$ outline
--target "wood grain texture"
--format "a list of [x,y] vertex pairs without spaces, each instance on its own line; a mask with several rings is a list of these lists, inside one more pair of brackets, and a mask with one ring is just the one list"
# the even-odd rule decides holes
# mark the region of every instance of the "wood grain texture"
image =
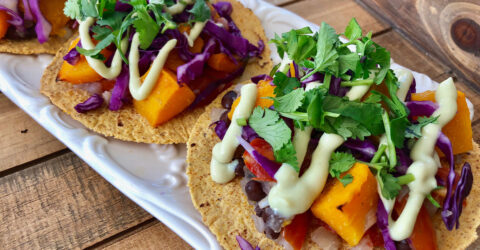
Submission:
[[[423,0],[390,1],[386,0],[356,0],[394,27],[399,29],[403,34],[424,50],[448,66],[473,89],[480,90],[480,25],[480,2],[467,0],[453,0],[447,1]],[[457,22],[462,19],[467,20],[464,22]]]
[[115,249],[122,250],[138,249],[161,250],[192,249],[193,248],[184,241],[167,227],[160,222],[155,220],[145,225],[106,244],[94,249],[102,249],[111,250]]
[[2,206],[0,206],[0,248],[7,249],[66,249],[87,247],[149,219],[153,217],[123,195],[72,153],[68,153],[61,156],[12,174],[2,177],[0,183],[0,199]]
[[50,134],[31,118],[22,110],[0,93],[0,122],[1,126],[0,133],[0,172],[7,169],[58,151],[66,147]]
[[305,1],[297,2],[283,7],[299,15],[309,21],[319,25],[323,22],[325,22],[329,24],[337,30],[337,32],[343,32],[348,23],[352,17],[355,17],[364,30],[371,31],[375,34],[386,30],[390,27],[385,23],[374,17],[352,0],[339,0],[335,1],[327,0],[307,0]]

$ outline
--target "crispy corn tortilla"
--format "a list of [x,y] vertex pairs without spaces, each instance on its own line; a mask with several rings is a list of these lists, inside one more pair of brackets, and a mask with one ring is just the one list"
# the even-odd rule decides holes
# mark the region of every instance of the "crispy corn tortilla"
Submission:
[[[203,221],[216,236],[220,244],[226,249],[237,249],[238,247],[235,237],[240,235],[254,245],[258,245],[262,249],[281,249],[282,247],[266,237],[263,233],[258,232],[253,222],[254,206],[249,204],[240,184],[240,177],[226,184],[219,184],[213,181],[210,175],[211,152],[214,145],[220,141],[213,129],[208,126],[212,123],[211,116],[212,109],[221,108],[221,97],[226,93],[222,93],[217,99],[210,104],[199,118],[192,131],[187,144],[187,159],[188,165],[187,170],[189,190],[195,207],[201,213]],[[475,241],[478,236],[476,230],[480,224],[480,214],[478,210],[480,206],[480,148],[475,142],[473,151],[456,157],[456,167],[458,171],[466,160],[471,164],[474,180],[471,192],[467,199],[467,204],[460,218],[460,229],[452,231],[447,231],[438,212],[433,221],[436,232],[439,249],[464,249]],[[308,234],[303,249],[318,249],[318,245],[312,241]],[[477,241],[473,246],[480,247]],[[310,232],[314,231],[313,227]]]
[[[96,132],[122,140],[139,142],[168,144],[177,143],[185,143],[188,139],[191,130],[197,119],[203,112],[205,107],[185,111],[169,121],[155,128],[150,125],[146,119],[136,112],[132,105],[127,105],[118,111],[110,111],[106,105],[99,109],[83,114],[77,113],[74,109],[75,105],[84,101],[91,95],[85,91],[77,88],[71,84],[63,81],[57,80],[57,76],[63,62],[63,57],[67,52],[70,43],[66,43],[56,55],[52,62],[47,68],[42,78],[41,92],[50,98],[53,103],[75,119]],[[260,21],[251,11],[235,0],[226,0],[232,3],[233,11],[231,16],[241,31],[243,36],[253,44],[257,44],[259,39],[263,40],[266,45],[267,39]],[[241,81],[251,78],[253,76],[266,73],[272,68],[272,63],[270,59],[270,49],[265,45],[265,49],[260,58],[249,63],[246,68],[242,76],[236,80]]]
[[56,36],[51,36],[47,42],[40,44],[36,38],[20,40],[4,39],[0,39],[0,53],[2,52],[16,54],[22,54],[26,55],[37,54],[50,54],[54,55],[63,47],[65,43],[69,38],[69,36],[62,37]]

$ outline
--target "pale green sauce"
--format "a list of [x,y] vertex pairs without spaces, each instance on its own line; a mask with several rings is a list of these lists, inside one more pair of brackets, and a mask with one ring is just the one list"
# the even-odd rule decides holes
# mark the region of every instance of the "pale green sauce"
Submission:
[[398,219],[394,222],[390,217],[389,224],[389,230],[392,239],[398,241],[408,238],[411,234],[421,207],[425,198],[437,185],[435,175],[438,169],[438,164],[434,157],[434,152],[435,145],[442,128],[454,117],[457,111],[457,92],[454,84],[451,77],[441,83],[437,89],[435,98],[440,107],[431,116],[439,116],[437,123],[431,123],[422,128],[422,136],[415,144],[411,152],[411,157],[414,162],[410,166],[407,172],[415,176],[415,180],[407,185],[410,190],[408,199],[404,209]]
[[193,4],[196,1],[192,0],[179,0],[177,3],[165,9],[167,13],[172,14],[170,15],[175,15],[181,13],[185,9],[187,5]]
[[[103,61],[98,59],[95,59],[89,56],[86,56],[86,59],[91,68],[95,70],[98,74],[106,79],[112,80],[116,78],[120,74],[122,67],[121,68],[122,63],[121,52],[117,49],[112,60],[111,67],[109,68],[105,65]],[[79,31],[81,43],[83,48],[90,50],[95,48],[95,44],[93,43],[89,33],[90,26],[95,22],[95,18],[89,17],[84,21],[79,21]],[[122,51],[125,52],[128,46],[128,38],[124,38],[121,43]]]
[[190,47],[193,47],[194,43],[194,42],[198,37],[204,28],[206,24],[206,20],[205,22],[196,22],[191,30],[187,37],[187,40]]
[[242,131],[242,127],[237,124],[236,119],[248,119],[250,116],[255,106],[258,91],[256,84],[250,83],[245,85],[241,89],[241,99],[233,114],[231,122],[222,141],[215,145],[212,150],[212,157],[210,167],[211,176],[214,181],[222,184],[231,181],[235,176],[234,172],[235,168],[234,164],[231,164],[235,151],[239,144],[237,137],[241,135]]
[[155,86],[157,82],[164,65],[171,50],[176,46],[177,40],[173,39],[169,40],[162,48],[153,62],[149,71],[145,79],[142,84],[140,76],[138,66],[139,56],[139,34],[135,33],[133,37],[129,55],[129,89],[131,94],[134,99],[139,100],[143,100],[148,97],[150,93]]
[[394,71],[396,76],[397,76],[399,84],[399,88],[397,91],[397,97],[401,100],[405,100],[406,97],[411,85],[413,82],[413,75],[411,71],[410,70],[402,69],[398,69]]

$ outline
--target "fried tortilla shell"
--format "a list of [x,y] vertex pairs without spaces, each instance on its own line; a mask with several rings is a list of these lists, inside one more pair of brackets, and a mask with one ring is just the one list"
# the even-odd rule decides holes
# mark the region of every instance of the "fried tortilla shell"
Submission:
[[[199,118],[192,131],[187,144],[187,166],[188,185],[195,208],[201,213],[203,221],[216,236],[219,243],[226,249],[237,249],[238,245],[235,236],[240,235],[254,245],[258,245],[262,249],[283,249],[276,242],[268,238],[257,230],[254,224],[254,206],[249,204],[240,184],[240,178],[236,178],[227,184],[219,184],[213,181],[210,175],[210,164],[212,155],[211,151],[215,144],[220,142],[213,129],[208,125],[212,124],[211,115],[212,111],[221,108],[221,99],[225,92],[206,108],[206,110]],[[458,230],[448,231],[442,221],[438,212],[434,217],[433,221],[436,232],[439,249],[464,249],[475,241],[478,237],[476,230],[480,224],[480,175],[480,147],[474,142],[474,149],[470,152],[456,157],[456,169],[460,170],[463,162],[467,161],[471,164],[474,177],[473,187],[470,194],[466,200],[466,205],[460,218],[460,226]],[[303,249],[319,249],[317,245],[308,234]],[[309,234],[315,229],[311,228]]]
[[[52,103],[93,131],[122,140],[138,142],[167,144],[178,143],[184,143],[188,140],[191,130],[197,119],[204,111],[206,107],[202,107],[191,110],[187,110],[165,123],[155,128],[150,125],[147,120],[135,111],[133,105],[125,105],[120,111],[110,111],[106,105],[96,110],[90,111],[85,114],[77,113],[74,109],[75,105],[86,100],[91,95],[86,91],[75,87],[70,83],[57,80],[57,76],[63,62],[63,57],[68,51],[69,43],[66,43],[56,55],[52,62],[47,68],[42,78],[41,92],[50,98]],[[241,4],[234,0],[226,0],[232,3],[233,11],[231,16],[241,31],[243,36],[253,44],[257,44],[258,40],[262,40],[266,43],[267,39],[260,21],[251,10],[246,8]],[[242,76],[236,81],[242,81],[250,78],[253,76],[268,72],[272,66],[269,47],[265,45],[265,49],[258,59],[250,62],[247,66]]]

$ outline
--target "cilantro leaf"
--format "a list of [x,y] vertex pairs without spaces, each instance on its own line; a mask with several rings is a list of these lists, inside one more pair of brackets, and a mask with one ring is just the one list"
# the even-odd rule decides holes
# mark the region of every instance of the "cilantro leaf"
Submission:
[[335,96],[330,95],[325,98],[324,105],[324,110],[329,112],[341,114],[343,116],[348,117],[356,121],[365,127],[369,131],[374,135],[381,135],[384,131],[382,117],[382,107],[378,104],[355,102],[357,101],[350,101],[346,99]]
[[300,167],[296,156],[296,152],[293,144],[292,141],[290,141],[286,144],[280,149],[274,152],[275,157],[276,161],[289,164],[291,166],[299,173]]
[[301,88],[298,88],[283,96],[273,98],[274,102],[274,106],[277,111],[280,112],[293,112],[297,110],[302,104],[302,100],[303,100],[305,95],[305,91]]
[[154,19],[150,15],[147,9],[147,4],[146,0],[132,0],[128,2],[134,8],[132,16],[133,20],[132,23],[135,28],[137,33],[139,33],[140,47],[142,49],[147,49],[153,41],[159,32],[160,27]]
[[374,93],[373,93],[367,97],[363,102],[366,103],[379,103],[382,99],[381,95]]
[[387,199],[390,200],[394,199],[398,195],[400,190],[401,190],[401,186],[397,183],[397,179],[391,174],[389,173],[384,169],[383,169],[377,173],[377,180],[381,190],[382,196]]
[[211,13],[210,9],[206,3],[205,0],[196,0],[194,5],[192,9],[190,10],[188,10],[188,12],[193,14],[193,19],[188,21],[191,23],[192,22],[203,22],[209,19],[210,19]]
[[345,36],[350,40],[355,40],[361,37],[362,35],[362,30],[355,18],[352,18],[349,23],[345,30]]
[[64,12],[65,16],[69,17],[72,19],[84,19],[81,12],[81,5],[80,0],[67,0],[65,3]]
[[334,152],[331,156],[331,158],[329,162],[329,172],[331,176],[335,178],[339,178],[342,173],[349,171],[356,161],[352,154],[347,153],[343,152]]
[[274,94],[275,94],[277,98],[281,96],[285,95],[289,93],[295,89],[300,87],[301,85],[300,81],[297,78],[293,77],[287,77],[286,73],[280,72],[276,72],[274,76],[274,78],[273,83],[277,86],[274,90]]
[[325,114],[323,106],[325,98],[325,95],[322,95],[318,94],[314,96],[313,96],[311,101],[307,109],[308,119],[309,123],[315,128],[321,128],[323,124],[324,126],[325,120]]
[[408,120],[407,116],[402,116],[404,117],[398,117],[390,121],[391,135],[392,140],[396,148],[400,148],[400,149],[404,147],[405,134],[406,128],[410,125],[410,121]]
[[350,138],[364,140],[366,136],[367,137],[371,135],[371,133],[366,127],[354,120],[347,117],[340,117],[335,119],[333,126],[336,130],[336,133],[341,136],[345,139]]
[[352,182],[353,182],[353,177],[350,173],[348,174],[347,174],[339,179],[339,180],[343,185],[344,187]]
[[409,124],[411,125],[407,127],[405,131],[405,137],[408,138],[420,138],[421,136],[421,129],[425,126],[431,123],[436,123],[439,117],[440,116],[434,116],[436,117],[431,116],[433,117],[419,117],[417,121],[419,122],[415,124]]
[[357,68],[357,63],[358,65],[360,61],[360,57],[355,53],[350,53],[346,55],[340,55],[338,59],[339,65],[339,73],[342,74],[346,73],[349,70],[351,70],[355,72]]
[[311,72],[316,72],[327,69],[327,68],[336,66],[338,69],[338,62],[335,60],[338,58],[338,54],[334,46],[338,40],[338,36],[334,28],[324,22],[322,22],[318,35],[317,46],[317,52],[314,59],[315,69]]
[[250,125],[255,132],[272,146],[277,161],[282,162],[286,162],[296,169],[298,169],[298,166],[295,150],[291,141],[292,132],[283,119],[282,120],[277,112],[269,109],[264,109],[260,107],[256,107],[253,111],[248,121]]
[[274,39],[269,40],[269,43],[274,43],[277,48],[277,52],[283,60],[283,58],[286,51],[289,57],[289,58],[299,63],[305,59],[312,56],[315,52],[315,42],[314,37],[308,35],[313,33],[309,27],[304,27],[304,28],[288,31],[290,32],[283,33],[281,37],[277,34],[275,34]]

